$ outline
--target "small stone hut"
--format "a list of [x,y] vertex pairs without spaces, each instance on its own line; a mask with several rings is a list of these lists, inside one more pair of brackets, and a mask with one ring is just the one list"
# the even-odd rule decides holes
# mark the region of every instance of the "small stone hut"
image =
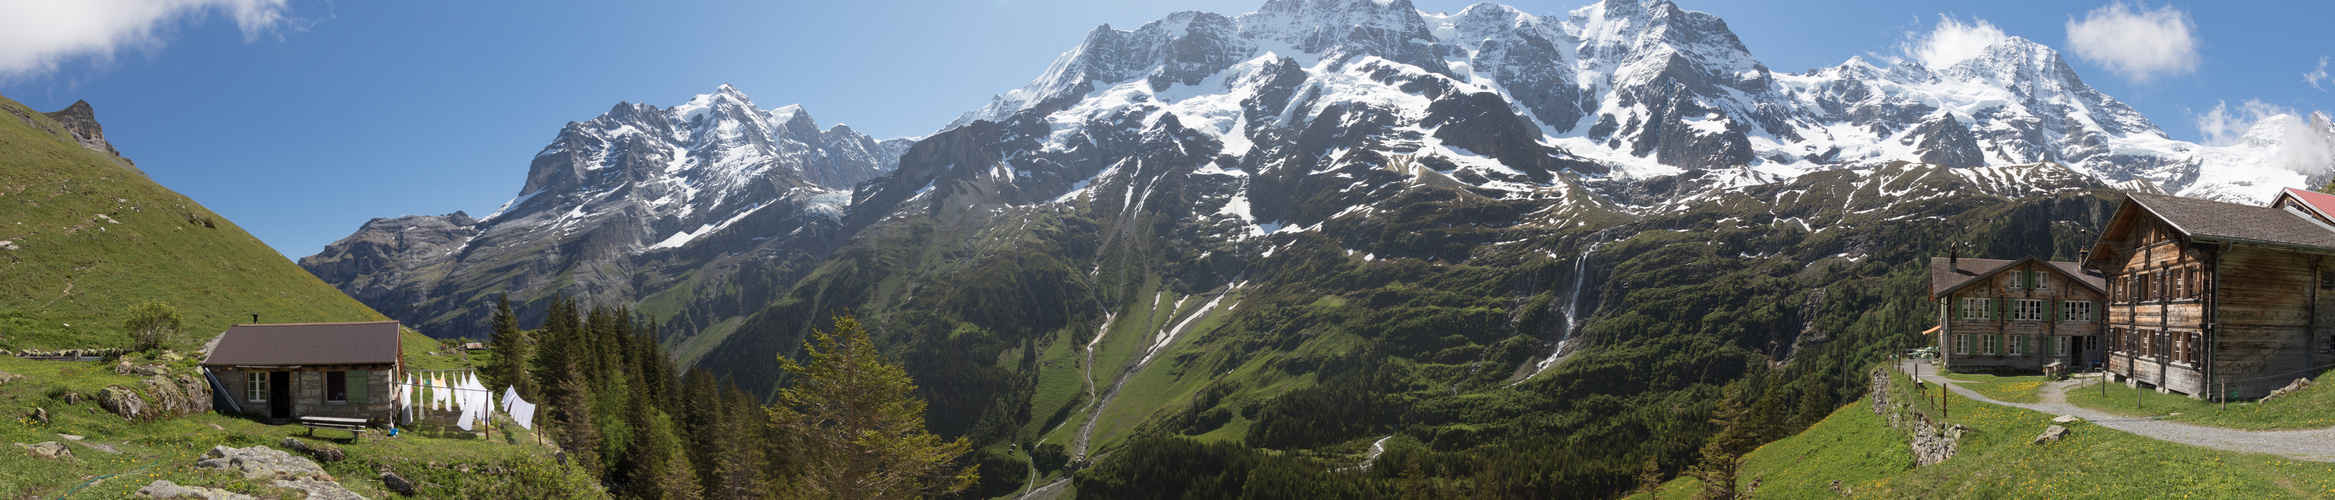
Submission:
[[217,342],[204,363],[224,388],[225,396],[245,414],[279,422],[305,416],[364,418],[376,425],[388,424],[397,414],[399,392],[393,382],[404,372],[398,321],[342,323],[256,324],[233,325]]

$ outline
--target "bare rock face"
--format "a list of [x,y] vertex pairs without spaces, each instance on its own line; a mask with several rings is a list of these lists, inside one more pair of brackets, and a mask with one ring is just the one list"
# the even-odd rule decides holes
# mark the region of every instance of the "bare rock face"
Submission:
[[207,413],[213,411],[213,392],[210,385],[200,377],[187,375],[180,375],[176,378],[179,388],[188,400],[188,414],[194,414]]
[[247,448],[234,448],[221,445],[210,449],[197,463],[198,468],[222,469],[240,472],[247,479],[273,479],[273,486],[303,490],[309,499],[350,499],[361,500],[366,498],[349,491],[313,461],[290,453],[263,446],[254,446]]
[[255,500],[256,497],[215,488],[188,486],[182,486],[168,480],[157,480],[135,492],[141,497],[161,499],[186,499],[191,498],[209,500]]
[[147,388],[145,392],[153,396],[149,404],[148,418],[170,418],[187,414],[192,408],[192,404],[177,383],[163,376],[155,375],[142,381]]
[[149,404],[133,390],[117,385],[105,387],[97,398],[100,406],[128,420],[136,420],[147,415]]
[[78,101],[66,108],[58,111],[43,113],[66,127],[66,132],[87,149],[119,157],[119,153],[105,138],[100,124],[95,120],[93,107],[84,100]]
[[16,380],[28,378],[26,376],[14,374],[2,371],[0,371],[0,385],[4,385],[9,382]]
[[278,478],[285,479],[304,477],[331,477],[314,462],[286,452],[263,446],[255,446],[247,448],[234,448],[221,445],[208,450],[197,463],[197,467],[240,471],[246,479]]
[[44,424],[51,423],[51,418],[48,412],[45,408],[40,408],[36,407],[30,412],[29,417],[34,420]]
[[69,459],[74,457],[70,450],[62,443],[52,441],[34,444],[14,443],[14,445],[25,449],[34,456],[52,459]]

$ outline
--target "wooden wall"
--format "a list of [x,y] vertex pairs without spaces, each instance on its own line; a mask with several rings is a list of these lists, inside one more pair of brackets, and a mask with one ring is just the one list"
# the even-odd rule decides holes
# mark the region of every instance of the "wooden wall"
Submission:
[[[2090,337],[2100,335],[2102,322],[2057,320],[2059,301],[2100,302],[2104,296],[2040,263],[2030,262],[1985,278],[1983,282],[1969,284],[1946,297],[1941,309],[1941,330],[1938,344],[1948,369],[1977,371],[1994,370],[2035,371],[2054,361],[2065,361],[2072,366],[2086,358],[2079,353],[2061,353],[2046,355],[2058,342],[2057,337]],[[2011,308],[1995,306],[1987,319],[1964,319],[1959,304],[1965,298],[2044,300],[2047,311],[2042,321],[2012,320]],[[2023,340],[2025,336],[2035,336],[2039,342],[2034,349],[2015,356],[2008,354],[2007,342]],[[2020,286],[2018,270],[2040,272],[2043,286],[2031,289]],[[1972,346],[1968,354],[1960,354],[1954,343],[1959,335],[1970,335]],[[1998,336],[1996,355],[1984,354],[1982,336]],[[2079,349],[2083,343],[2070,340],[2069,349]],[[2104,313],[2097,304],[2093,312],[2095,318]]]
[[[2131,381],[2198,396],[2214,395],[2223,381],[2240,398],[2259,397],[2298,378],[2316,374],[2308,370],[2329,360],[2327,332],[2335,323],[2335,292],[2323,293],[2318,276],[2327,269],[2328,257],[2291,250],[2242,245],[2228,247],[2217,267],[2206,249],[2197,248],[2159,222],[2145,218],[2134,225],[2126,240],[2109,245],[2119,251],[2103,271],[2109,279],[2110,370]],[[2181,360],[2180,342],[2193,332],[2200,341],[2195,359]],[[2142,336],[2138,348],[2130,337],[2165,332],[2164,345],[2152,351],[2153,337]],[[2208,320],[2219,323],[2209,330]]]

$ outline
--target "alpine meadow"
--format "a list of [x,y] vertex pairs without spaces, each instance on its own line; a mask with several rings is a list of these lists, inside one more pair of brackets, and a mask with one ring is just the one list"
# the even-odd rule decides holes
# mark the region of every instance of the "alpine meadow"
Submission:
[[[90,101],[47,114],[5,99],[0,106],[0,350],[0,441],[0,496],[268,498],[1681,498],[2330,497],[2334,410],[2318,380],[2335,356],[2335,198],[2335,124],[2305,97],[2186,108],[2260,63],[2215,48],[2262,45],[2203,5],[1972,6],[2003,24],[1946,15],[1916,30],[1818,18],[1933,16],[1879,5],[1825,5],[1796,28],[1763,11],[1738,23],[1667,0],[1607,0],[1584,5],[1413,5],[1428,0],[1265,0],[1250,12],[1154,11],[1132,28],[1098,25],[1019,87],[973,88],[987,100],[934,113],[918,93],[992,84],[987,74],[893,76],[937,56],[851,36],[864,6],[724,6],[687,31],[624,5],[536,6],[557,22],[635,16],[635,31],[561,43],[642,45],[594,57],[635,59],[672,41],[784,71],[714,64],[741,77],[621,70],[534,92],[572,115],[507,97],[497,65],[575,64],[525,22],[490,49],[417,44],[413,51],[510,60],[445,60],[479,81],[433,81],[498,104],[452,98],[424,122],[394,103],[345,110],[343,140],[375,151],[295,166],[320,177],[252,188],[238,219],[293,220],[304,210],[379,213],[312,254],[288,259],[286,245],[156,182],[192,178],[166,159],[205,157],[165,136],[150,150],[105,135]],[[25,96],[36,82],[147,78],[146,67],[210,51],[225,18],[286,62],[373,34],[381,6],[315,10],[291,0],[153,8],[177,17],[122,36],[150,61],[17,41],[29,64],[0,49],[0,87]],[[1814,30],[1890,32],[1895,44],[1795,73],[1771,70],[1749,43]],[[904,6],[898,17],[1018,15],[1030,33],[989,33],[972,47],[1003,47],[1079,15],[1131,6]],[[828,75],[795,72],[835,54],[765,53],[758,29],[732,29],[758,11],[862,55]],[[517,114],[562,124],[524,162],[470,158],[469,140],[526,154],[482,126]],[[621,102],[610,88],[687,78],[689,99]],[[492,211],[430,208],[483,183],[511,196]],[[335,164],[393,162],[439,187],[399,191],[408,181]],[[951,23],[921,35],[903,24],[874,34],[932,47]],[[326,78],[353,70],[320,62],[273,78]],[[2283,86],[2324,89],[2326,57]],[[381,68],[428,73],[432,63],[383,58]],[[236,115],[332,116],[259,106]],[[254,166],[318,154],[239,155]],[[293,191],[327,185],[325,208]],[[855,92],[803,80],[862,80]],[[134,124],[173,110],[124,112]]]

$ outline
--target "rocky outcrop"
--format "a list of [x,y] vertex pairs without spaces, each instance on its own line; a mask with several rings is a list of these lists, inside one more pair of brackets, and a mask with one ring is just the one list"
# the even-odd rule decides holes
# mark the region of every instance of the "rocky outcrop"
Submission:
[[337,462],[346,459],[346,453],[331,444],[319,443],[312,445],[293,437],[286,437],[278,444],[282,447],[307,454],[322,462]]
[[313,461],[265,446],[254,446],[247,448],[216,446],[204,454],[197,462],[197,468],[218,469],[239,472],[246,479],[272,479],[275,486],[306,491],[310,499],[364,499],[349,491]]
[[134,492],[141,497],[159,499],[191,499],[214,500],[255,500],[255,497],[216,488],[188,486],[182,486],[168,480],[157,480]]
[[69,459],[76,458],[67,446],[61,443],[51,441],[34,444],[14,443],[15,446],[25,449],[33,456],[52,459]]
[[[213,407],[212,389],[206,380],[194,375],[174,374],[167,366],[159,364],[137,364],[125,361],[113,367],[115,372],[127,375],[146,376],[137,387],[110,385],[99,393],[97,399],[101,407],[127,420],[165,419],[212,411]],[[75,402],[72,394],[68,394],[68,405]]]
[[99,405],[103,408],[127,420],[138,420],[148,416],[148,402],[134,390],[117,385],[109,385],[100,392],[97,398]]
[[2069,429],[2062,425],[2054,424],[2048,426],[2045,430],[2033,439],[2033,444],[2044,444],[2059,440],[2069,433]]

